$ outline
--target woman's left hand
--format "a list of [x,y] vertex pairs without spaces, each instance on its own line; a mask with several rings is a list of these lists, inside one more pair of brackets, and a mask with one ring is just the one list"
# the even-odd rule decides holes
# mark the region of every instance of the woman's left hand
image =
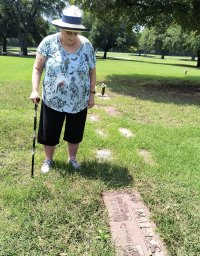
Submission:
[[94,94],[92,92],[89,97],[88,106],[90,108],[92,108],[95,104],[94,98]]

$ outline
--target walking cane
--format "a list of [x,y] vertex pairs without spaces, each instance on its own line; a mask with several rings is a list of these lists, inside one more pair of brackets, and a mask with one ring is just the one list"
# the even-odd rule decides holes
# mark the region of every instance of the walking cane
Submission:
[[40,100],[38,97],[37,100],[36,98],[37,103],[35,103],[34,110],[35,110],[34,115],[34,127],[33,140],[32,155],[32,161],[31,176],[33,179],[34,175],[34,164],[35,148],[36,135],[37,121],[37,114],[38,104]]

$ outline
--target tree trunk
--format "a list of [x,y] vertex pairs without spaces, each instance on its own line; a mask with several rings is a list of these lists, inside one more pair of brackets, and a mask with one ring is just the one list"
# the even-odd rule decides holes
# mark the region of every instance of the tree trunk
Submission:
[[107,57],[107,50],[104,51],[103,59],[106,59]]
[[98,50],[98,48],[96,48],[95,51],[95,56],[97,54]]
[[21,33],[20,35],[19,42],[20,40],[21,55],[26,56],[28,55],[27,46],[27,34],[25,33]]
[[198,50],[197,53],[197,67],[200,67],[200,50]]
[[3,53],[6,53],[7,51],[7,41],[6,36],[3,36],[3,41],[2,39],[3,47]]
[[161,59],[164,59],[165,57],[165,50],[162,50],[161,53]]
[[196,55],[192,55],[191,60],[191,61],[195,61],[195,59]]

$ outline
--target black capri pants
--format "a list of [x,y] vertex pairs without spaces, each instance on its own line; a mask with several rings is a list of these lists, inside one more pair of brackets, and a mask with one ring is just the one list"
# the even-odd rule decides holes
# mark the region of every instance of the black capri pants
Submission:
[[47,106],[42,102],[41,107],[40,120],[38,134],[38,143],[49,146],[54,146],[58,144],[59,144],[60,135],[61,133],[64,121],[65,121],[65,126],[64,135],[63,139],[68,142],[74,144],[79,143],[82,141],[85,125],[87,113],[87,108],[79,112],[74,114],[62,112],[57,111],[52,109]]

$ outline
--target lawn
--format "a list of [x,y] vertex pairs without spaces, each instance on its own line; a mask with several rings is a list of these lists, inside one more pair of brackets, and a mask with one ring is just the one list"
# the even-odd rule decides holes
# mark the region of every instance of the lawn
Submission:
[[[98,117],[96,123],[88,117],[84,138],[79,151],[78,158],[82,164],[82,169],[73,174],[66,163],[67,157],[66,144],[61,140],[55,155],[55,168],[47,175],[40,174],[40,167],[44,157],[42,146],[37,144],[35,160],[35,179],[30,178],[33,125],[33,118],[34,112],[32,103],[28,100],[31,89],[31,70],[35,58],[26,58],[5,56],[0,58],[1,127],[0,218],[0,255],[63,256],[115,256],[110,237],[105,239],[102,233],[109,234],[107,213],[102,201],[102,192],[109,190],[137,188],[152,213],[152,218],[157,225],[157,230],[166,244],[170,256],[198,256],[200,249],[200,133],[200,111],[199,107],[200,85],[200,70],[195,68],[195,62],[173,58],[168,58],[164,60],[112,53],[107,60],[97,59],[97,74],[98,79],[96,90],[100,93],[102,81],[107,84],[106,92],[111,98],[106,100],[96,96],[96,107],[89,111],[89,116],[93,114]],[[100,149],[108,149],[113,153],[108,161],[99,161],[95,153]],[[126,128],[133,132],[134,137],[126,138],[119,133],[118,128]],[[140,152],[146,152],[152,161],[147,161],[141,156]],[[117,115],[110,115],[107,110],[111,107],[116,111]],[[105,136],[97,134],[99,129]],[[115,59],[124,57],[129,59]]]

